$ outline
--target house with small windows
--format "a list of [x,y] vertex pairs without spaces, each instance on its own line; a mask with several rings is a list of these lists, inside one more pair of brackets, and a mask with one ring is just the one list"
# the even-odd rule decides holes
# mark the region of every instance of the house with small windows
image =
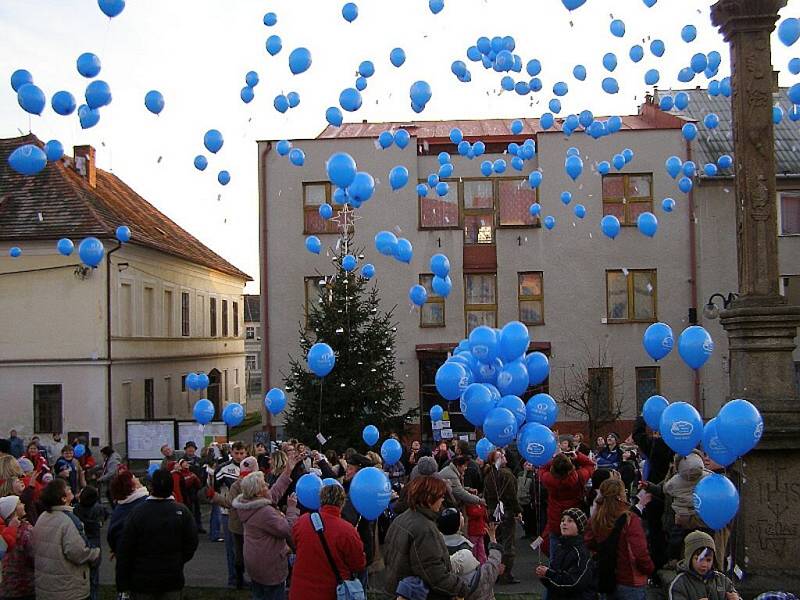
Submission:
[[[214,404],[218,420],[226,403],[246,401],[243,290],[250,277],[202,244],[150,204],[116,176],[97,167],[94,147],[82,145],[32,178],[11,171],[6,158],[19,145],[42,142],[32,135],[0,140],[0,311],[3,325],[0,330],[0,430],[16,429],[23,437],[82,434],[95,445],[109,443],[125,454],[126,420],[192,419],[192,407],[202,393],[187,389],[185,379],[189,372],[207,372],[211,384],[205,394]],[[83,266],[77,252],[80,241],[90,235],[102,240],[105,257],[95,269]],[[60,254],[56,245],[61,238],[71,238],[76,249],[68,256]],[[115,231],[120,224],[131,228],[131,240],[123,245],[116,240]],[[21,255],[13,259],[8,251],[13,247],[21,248]]]
[[261,331],[262,327],[260,313],[260,295],[245,295],[243,298],[245,338],[245,377],[248,408],[248,412],[257,412],[260,408],[263,396],[261,385],[261,376],[262,372],[261,361]]
[[[729,107],[701,103],[706,90],[692,90],[689,112],[661,112],[657,97],[649,96],[636,115],[623,116],[620,132],[595,139],[581,132],[565,135],[560,117],[553,128],[543,129],[538,119],[523,119],[523,132],[514,135],[509,120],[355,123],[325,129],[317,138],[292,142],[306,154],[304,169],[290,169],[269,140],[258,143],[262,285],[272,293],[262,300],[262,386],[280,386],[288,352],[299,356],[297,329],[304,324],[308,306],[317,300],[338,241],[338,230],[319,216],[320,204],[335,204],[325,165],[330,155],[343,151],[355,157],[359,170],[371,173],[377,182],[374,197],[359,208],[354,242],[376,269],[375,281],[385,310],[397,306],[397,376],[404,385],[406,405],[420,407],[419,435],[429,439],[432,434],[428,411],[434,403],[447,408],[454,434],[475,435],[454,401],[449,403],[436,393],[435,372],[459,341],[480,325],[499,327],[515,319],[528,325],[531,347],[550,356],[550,379],[524,396],[547,390],[557,401],[587,393],[583,412],[561,405],[560,431],[583,430],[588,411],[609,430],[627,433],[646,399],[655,394],[693,403],[702,413],[712,416],[727,399],[727,340],[708,301],[714,295],[737,291],[733,179],[722,169],[717,177],[700,176],[689,194],[682,193],[663,165],[671,155],[699,164],[732,153]],[[708,364],[695,373],[674,352],[656,364],[642,349],[642,335],[657,320],[671,325],[676,338],[684,328],[697,323],[710,329],[717,347]],[[782,281],[787,294],[796,294],[800,238],[796,238],[800,161],[787,151],[786,175],[779,184]],[[374,235],[386,229],[411,241],[415,255],[408,266],[375,251]],[[453,289],[446,299],[431,290],[430,257],[437,252],[449,256]],[[438,171],[440,152],[449,152],[454,169],[444,196],[433,189],[418,197],[416,187]],[[702,121],[704,110],[712,108],[727,125],[687,143],[680,130],[687,121]],[[457,126],[469,142],[483,141],[486,154],[473,160],[459,155],[448,134]],[[510,163],[509,144],[523,144],[534,139],[537,154],[518,171]],[[375,143],[380,133],[403,128],[412,136],[408,147],[382,149]],[[564,160],[570,147],[578,148],[585,168],[576,182],[565,173]],[[642,212],[654,212],[660,224],[655,238],[643,236],[635,225]],[[601,176],[596,166],[628,148],[633,152],[632,161]],[[410,183],[394,193],[387,184],[388,172],[399,164],[409,169]],[[603,234],[598,223],[607,213],[617,216],[623,228],[613,241]],[[426,305],[412,308],[407,290],[420,283],[429,291]],[[505,173],[482,176],[481,161],[508,160]],[[778,152],[793,144],[798,132],[777,127]],[[319,256],[303,250],[303,239],[312,234],[324,242]],[[528,185],[528,175],[538,168],[544,177],[536,190]],[[675,209],[665,213],[661,202],[671,196]],[[541,225],[547,215],[556,219],[552,230]],[[529,206],[539,202],[542,213],[532,217]],[[580,203],[587,213],[580,219],[574,210]],[[789,107],[784,94],[775,97]],[[565,204],[562,192],[572,194]]]

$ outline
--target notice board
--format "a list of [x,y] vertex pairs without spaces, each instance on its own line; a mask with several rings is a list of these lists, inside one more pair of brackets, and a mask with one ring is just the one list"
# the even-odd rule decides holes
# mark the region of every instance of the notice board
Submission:
[[162,458],[160,450],[163,444],[168,444],[175,448],[175,420],[126,420],[126,442],[128,459],[135,460],[157,459]]

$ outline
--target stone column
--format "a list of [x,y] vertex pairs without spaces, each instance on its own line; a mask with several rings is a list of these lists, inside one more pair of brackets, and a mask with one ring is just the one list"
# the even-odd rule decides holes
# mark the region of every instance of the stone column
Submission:
[[735,561],[747,576],[738,586],[747,596],[771,589],[800,590],[800,509],[800,405],[794,378],[793,350],[800,318],[800,307],[788,306],[778,288],[777,213],[773,124],[772,120],[773,90],[770,38],[780,10],[788,0],[720,0],[711,7],[711,19],[730,45],[735,182],[739,298],[719,316],[730,340],[730,398],[745,398],[758,406],[766,422],[761,444],[736,466],[742,478],[740,512],[735,525]]

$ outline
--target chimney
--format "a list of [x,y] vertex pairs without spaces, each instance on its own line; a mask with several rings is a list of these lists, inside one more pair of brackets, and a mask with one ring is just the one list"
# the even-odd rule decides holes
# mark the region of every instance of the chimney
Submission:
[[74,146],[75,170],[84,177],[92,188],[96,187],[96,168],[95,149],[92,145]]

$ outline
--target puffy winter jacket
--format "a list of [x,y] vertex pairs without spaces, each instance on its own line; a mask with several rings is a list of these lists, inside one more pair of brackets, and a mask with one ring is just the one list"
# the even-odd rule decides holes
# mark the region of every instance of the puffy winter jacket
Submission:
[[559,534],[560,528],[560,522],[563,511],[570,508],[579,508],[584,500],[584,490],[595,469],[594,464],[587,456],[577,453],[575,459],[576,469],[572,471],[564,478],[558,478],[550,472],[551,461],[539,468],[538,474],[541,482],[547,491],[548,496],[547,509],[547,521],[545,529],[542,535],[544,542],[543,551],[547,553],[549,546],[549,533]]
[[550,597],[559,600],[580,600],[584,598],[594,598],[593,591],[594,568],[589,553],[585,547],[581,536],[561,536],[556,550],[545,577],[541,579],[542,584],[550,591]]
[[89,566],[100,557],[100,548],[89,548],[80,528],[80,521],[72,515],[71,507],[57,506],[40,515],[33,530],[32,540],[36,565],[35,574],[36,597],[40,600],[83,600],[90,595]]
[[142,487],[135,490],[125,499],[117,503],[110,518],[107,534],[107,541],[112,553],[116,553],[118,544],[128,518],[133,510],[135,508],[146,500],[148,496],[148,490]]
[[457,467],[452,462],[439,471],[440,476],[447,482],[454,497],[461,507],[466,504],[480,504],[481,500],[479,497],[467,492],[462,483],[462,479]]
[[[655,569],[650,556],[644,531],[640,517],[632,513],[628,513],[627,524],[623,526],[617,548],[616,573],[616,582],[620,585],[635,587],[642,587],[646,585],[648,577]],[[584,535],[587,548],[593,552],[597,552],[601,543],[607,539],[611,532],[606,533],[602,537],[596,536],[592,529],[592,521],[590,520]]]
[[596,460],[597,468],[601,468],[618,470],[622,461],[622,454],[621,449],[617,446],[614,450],[610,450],[607,448],[598,453]]

